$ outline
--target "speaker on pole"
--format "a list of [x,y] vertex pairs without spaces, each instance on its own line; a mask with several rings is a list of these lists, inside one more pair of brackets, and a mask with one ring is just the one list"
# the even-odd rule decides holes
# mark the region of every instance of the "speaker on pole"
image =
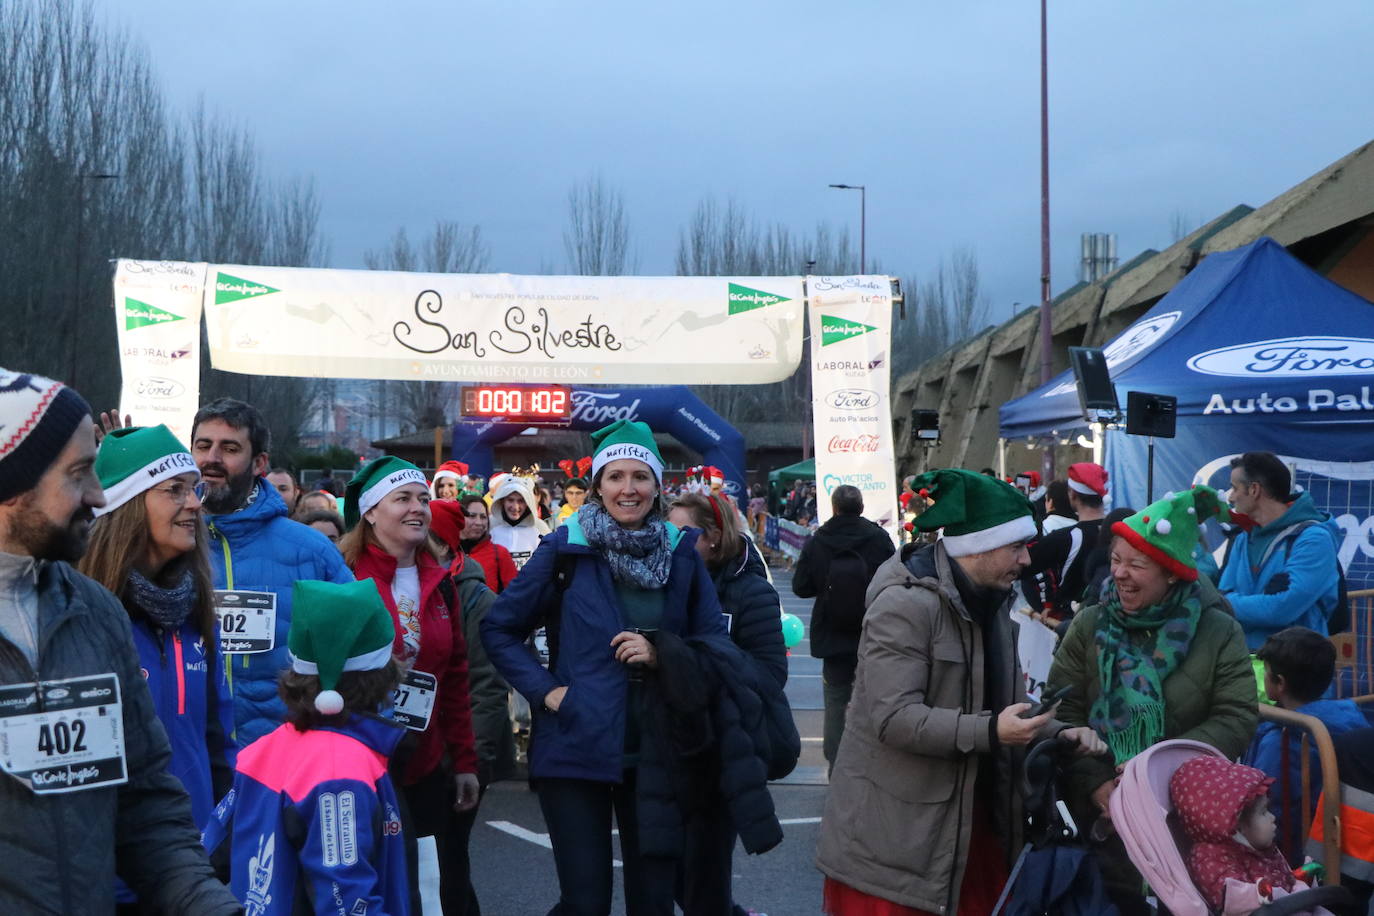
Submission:
[[1155,394],[1137,391],[1128,391],[1127,424],[1126,430],[1128,434],[1158,438],[1174,438],[1176,434],[1176,422],[1177,400],[1175,396]]
[[1113,422],[1119,418],[1120,412],[1115,390],[1104,353],[1101,348],[1069,347],[1068,352],[1083,416],[1089,423],[1100,422]]

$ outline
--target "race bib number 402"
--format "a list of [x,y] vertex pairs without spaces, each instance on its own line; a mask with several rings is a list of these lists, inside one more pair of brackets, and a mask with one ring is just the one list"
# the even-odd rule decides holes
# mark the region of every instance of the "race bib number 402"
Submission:
[[113,673],[92,676],[0,687],[0,768],[26,784],[37,794],[64,793],[125,783],[127,779],[119,679]]
[[226,654],[251,654],[271,651],[275,646],[277,606],[275,593],[239,590],[215,590],[214,600],[220,627],[220,650]]

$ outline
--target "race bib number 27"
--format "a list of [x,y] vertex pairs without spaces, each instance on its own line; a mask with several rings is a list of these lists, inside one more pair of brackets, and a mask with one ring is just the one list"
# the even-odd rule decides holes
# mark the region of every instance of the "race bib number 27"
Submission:
[[29,786],[35,794],[56,794],[125,783],[127,779],[119,679],[113,673],[84,677],[0,687],[0,768]]

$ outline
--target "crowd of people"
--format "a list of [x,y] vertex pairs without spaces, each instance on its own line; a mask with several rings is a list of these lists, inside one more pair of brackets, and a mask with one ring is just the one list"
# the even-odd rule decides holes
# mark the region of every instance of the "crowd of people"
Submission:
[[[468,849],[486,789],[525,770],[548,829],[560,894],[550,914],[609,914],[618,854],[628,914],[744,915],[731,883],[733,849],[764,853],[783,840],[768,784],[796,766],[801,745],[784,690],[788,671],[780,602],[749,528],[757,507],[727,497],[713,468],[670,486],[650,428],[624,419],[593,433],[594,451],[550,487],[533,468],[478,478],[454,461],[430,475],[396,456],[368,461],[337,495],[331,474],[307,491],[272,459],[267,424],[254,406],[225,398],[202,407],[185,445],[166,428],[95,415],[75,390],[36,375],[0,370],[0,716],[5,811],[0,895],[10,912],[420,913],[418,838],[434,837],[443,913],[480,914]],[[1363,713],[1330,694],[1336,655],[1328,636],[1346,626],[1337,529],[1272,453],[1250,452],[1233,460],[1228,494],[1197,485],[1136,510],[1112,506],[1107,471],[1082,462],[1051,483],[942,468],[907,481],[913,540],[899,546],[864,514],[863,492],[847,485],[829,492],[831,518],[807,541],[791,577],[795,594],[814,599],[810,651],[823,662],[824,751],[831,775],[816,851],[829,916],[990,913],[1021,843],[1020,767],[1028,747],[1049,738],[1076,752],[1062,774],[1067,809],[1091,845],[1095,880],[1118,913],[1150,913],[1141,878],[1113,822],[1123,767],[1164,740],[1193,739],[1216,749],[1216,759],[1178,770],[1175,792],[1192,874],[1209,906],[1234,912],[1261,887],[1296,888],[1301,818],[1315,803],[1298,786],[1321,763],[1257,713],[1262,701],[1318,719],[1353,750],[1372,744]],[[1059,638],[1038,705],[1027,696],[1011,612],[1020,601]],[[798,485],[787,499],[798,519],[815,517],[815,485]],[[1210,520],[1223,525],[1224,547],[1208,550],[1201,532]]]

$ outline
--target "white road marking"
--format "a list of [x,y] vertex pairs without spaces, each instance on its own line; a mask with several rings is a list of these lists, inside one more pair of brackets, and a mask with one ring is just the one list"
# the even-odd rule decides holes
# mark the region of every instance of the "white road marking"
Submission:
[[822,821],[822,817],[806,817],[802,818],[782,819],[778,823],[785,826],[790,825],[818,824]]
[[[548,834],[535,832],[510,822],[501,820],[486,822],[490,826],[510,835],[547,849],[553,849]],[[623,867],[623,862],[617,859],[613,859],[613,867]],[[612,831],[612,835],[618,835],[618,831]]]

